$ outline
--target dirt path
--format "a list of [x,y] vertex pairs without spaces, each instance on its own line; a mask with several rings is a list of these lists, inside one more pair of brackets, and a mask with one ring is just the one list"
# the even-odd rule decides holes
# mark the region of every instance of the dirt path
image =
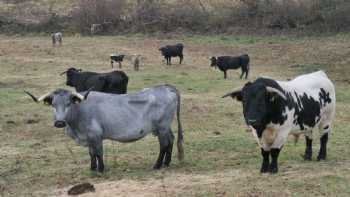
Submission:
[[[247,176],[247,174],[244,174],[238,170],[233,170],[225,173],[219,173],[212,175],[187,174],[175,173],[168,173],[165,171],[162,172],[163,176],[157,179],[155,178],[150,178],[146,180],[138,180],[124,179],[117,181],[112,181],[100,183],[93,183],[96,190],[95,192],[82,194],[81,197],[104,197],[117,196],[126,197],[137,196],[142,197],[165,196],[172,196],[187,195],[191,194],[191,190],[197,186],[210,188],[215,191],[216,185],[220,185],[233,179],[240,179]],[[69,196],[67,193],[70,187],[68,187],[63,189],[55,191],[51,196],[58,196],[62,197]],[[220,193],[218,190],[218,194]]]

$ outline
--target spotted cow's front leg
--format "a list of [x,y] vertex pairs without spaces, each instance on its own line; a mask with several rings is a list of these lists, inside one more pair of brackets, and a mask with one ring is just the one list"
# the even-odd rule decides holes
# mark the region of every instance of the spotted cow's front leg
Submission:
[[312,159],[312,138],[311,138],[307,136],[305,136],[306,146],[304,157],[304,161],[305,160],[311,161]]
[[323,135],[320,140],[320,148],[319,153],[317,159],[318,161],[325,160],[327,155],[327,147],[328,137],[328,133],[327,133],[323,134]]
[[269,171],[270,161],[269,159],[270,155],[270,151],[265,151],[262,147],[261,149],[261,154],[263,158],[262,165],[260,171],[262,173],[267,173]]
[[281,149],[276,148],[272,148],[270,152],[272,160],[270,165],[269,168],[269,172],[272,173],[277,173],[278,171],[278,157]]

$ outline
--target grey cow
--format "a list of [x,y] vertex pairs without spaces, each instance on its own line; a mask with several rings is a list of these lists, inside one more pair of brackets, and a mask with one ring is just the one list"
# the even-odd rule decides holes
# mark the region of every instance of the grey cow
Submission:
[[178,127],[178,138],[177,142],[178,152],[178,158],[181,162],[184,156],[183,145],[183,132],[180,117],[180,95],[178,91],[174,86],[168,85],[159,85],[136,93],[120,95],[88,91],[81,94],[62,89],[58,89],[53,92],[43,95],[38,99],[30,93],[26,92],[34,101],[38,103],[42,101],[46,104],[54,107],[54,126],[58,128],[65,128],[66,134],[73,138],[79,145],[88,146],[91,159],[91,170],[104,171],[103,154],[103,139],[115,140],[121,142],[131,142],[136,141],[144,137],[151,132],[159,138],[160,150],[159,156],[153,168],[158,169],[164,165],[169,166],[171,159],[174,137],[171,127],[172,122],[176,112]]

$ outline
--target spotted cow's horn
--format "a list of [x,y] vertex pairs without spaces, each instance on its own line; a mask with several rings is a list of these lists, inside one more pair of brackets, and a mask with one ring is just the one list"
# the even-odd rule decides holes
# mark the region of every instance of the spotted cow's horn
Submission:
[[287,99],[284,93],[277,89],[272,87],[267,86],[266,89],[268,92],[276,93],[277,94],[283,98],[284,100],[288,100]]

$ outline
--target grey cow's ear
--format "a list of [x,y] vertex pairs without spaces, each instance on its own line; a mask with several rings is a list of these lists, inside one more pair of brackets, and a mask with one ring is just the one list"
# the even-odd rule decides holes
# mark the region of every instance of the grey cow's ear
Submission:
[[81,98],[75,95],[71,95],[71,102],[75,104],[77,104],[81,102],[83,100]]
[[236,90],[228,93],[221,97],[224,98],[229,96],[233,98],[232,99],[236,98],[238,102],[239,101],[242,101],[242,90],[241,89],[237,90]]

